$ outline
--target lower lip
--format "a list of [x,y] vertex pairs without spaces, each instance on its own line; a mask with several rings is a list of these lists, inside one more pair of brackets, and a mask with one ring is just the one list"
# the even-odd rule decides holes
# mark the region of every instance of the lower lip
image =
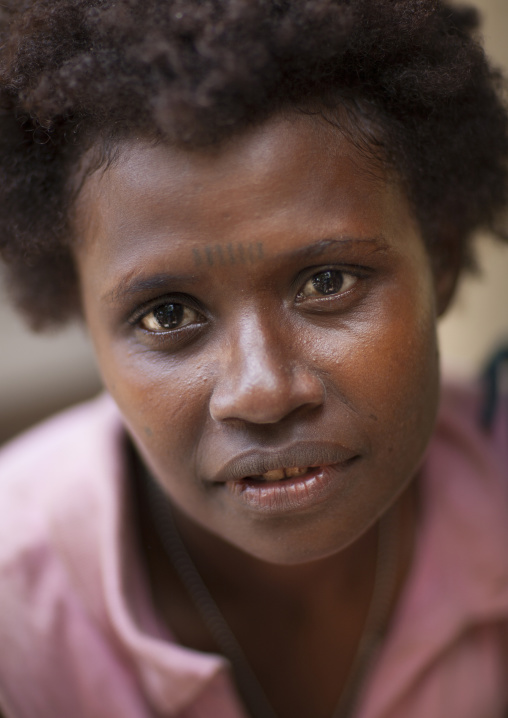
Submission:
[[321,503],[327,500],[343,487],[347,469],[355,462],[358,457],[354,457],[343,463],[312,468],[304,475],[297,477],[289,477],[280,481],[254,482],[244,480],[226,483],[225,487],[229,490],[235,499],[240,501],[244,506],[252,510],[266,514],[282,514],[305,510]]

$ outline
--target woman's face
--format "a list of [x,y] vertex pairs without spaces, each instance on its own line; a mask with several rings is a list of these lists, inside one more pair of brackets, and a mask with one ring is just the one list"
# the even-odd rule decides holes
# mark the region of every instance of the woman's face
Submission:
[[438,360],[435,329],[437,299],[430,260],[402,188],[392,177],[383,177],[341,134],[318,118],[297,115],[275,118],[213,150],[190,151],[141,141],[125,142],[115,163],[89,177],[81,194],[76,219],[79,238],[76,251],[85,314],[106,386],[118,404],[131,435],[148,466],[176,505],[193,521],[251,555],[273,563],[294,564],[330,556],[356,539],[390,506],[416,472],[433,428],[438,394]]

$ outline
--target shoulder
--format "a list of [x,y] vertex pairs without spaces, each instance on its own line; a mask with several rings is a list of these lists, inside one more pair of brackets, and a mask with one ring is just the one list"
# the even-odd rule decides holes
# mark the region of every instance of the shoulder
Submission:
[[441,407],[435,432],[428,450],[421,477],[423,518],[420,539],[426,558],[426,568],[422,575],[434,577],[426,583],[434,585],[446,576],[446,584],[452,576],[453,583],[442,598],[441,605],[449,604],[450,612],[457,620],[458,604],[464,609],[464,626],[471,626],[475,621],[484,622],[487,615],[508,622],[508,555],[505,548],[508,544],[508,419],[506,398],[499,397],[495,419],[488,428],[482,424],[484,392],[481,386],[452,383],[443,388]]
[[[108,532],[115,532],[114,518],[123,466],[123,427],[118,413],[110,397],[102,397],[60,414],[22,435],[0,451],[0,633],[4,650],[0,651],[0,690],[2,697],[17,715],[76,715],[77,704],[82,698],[83,682],[90,681],[101,688],[106,664],[115,676],[119,669],[111,657],[111,650],[104,637],[108,614],[103,591],[103,548]],[[98,709],[89,715],[113,715]],[[87,706],[95,694],[89,693]]]
[[442,445],[446,443],[457,452],[467,457],[473,462],[480,462],[483,466],[483,474],[488,469],[499,474],[508,484],[508,395],[502,394],[497,397],[495,408],[488,421],[485,420],[487,407],[489,403],[488,392],[480,382],[462,382],[449,380],[443,383],[440,408],[436,430],[437,442]]
[[76,519],[93,510],[100,499],[100,478],[109,472],[116,472],[115,466],[120,459],[119,450],[122,425],[117,411],[109,396],[103,395],[96,399],[68,410],[44,422],[12,441],[0,450],[0,573],[36,553],[40,561],[51,544],[55,544],[55,537],[65,522],[68,527]]
[[506,454],[508,438],[506,399],[499,398],[493,423],[487,429],[482,422],[485,392],[480,384],[444,382],[437,424],[419,475],[419,494],[417,537],[412,567],[369,691],[362,715],[419,716],[501,716],[506,703],[506,654],[508,643],[508,462]]
[[425,557],[422,584],[432,590],[441,580],[448,586],[441,597],[441,610],[448,604],[452,625],[457,626],[460,605],[463,612],[461,630],[468,626],[485,623],[486,616],[508,623],[508,555],[505,548],[508,544],[508,426],[505,399],[499,400],[495,419],[490,427],[482,426],[483,391],[481,387],[450,384],[443,391],[442,404],[435,432],[428,451],[421,475],[422,520],[420,538],[421,548]]
[[[118,423],[119,419],[118,411],[108,394],[104,393],[90,401],[77,405],[51,417],[22,434],[0,448],[0,468],[2,472],[2,477],[6,476],[5,472],[22,470],[37,464],[42,459],[52,458],[58,453],[61,459],[65,460],[68,456],[73,456],[76,448],[83,445],[92,435],[96,436],[100,431],[113,422]],[[72,445],[67,444],[71,441]]]

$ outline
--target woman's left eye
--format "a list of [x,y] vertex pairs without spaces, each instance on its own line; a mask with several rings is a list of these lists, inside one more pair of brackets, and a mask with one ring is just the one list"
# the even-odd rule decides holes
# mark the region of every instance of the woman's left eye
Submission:
[[299,299],[310,297],[320,297],[343,293],[349,290],[359,279],[352,274],[339,270],[334,270],[330,269],[315,274],[306,282],[298,294]]
[[202,315],[196,310],[190,307],[180,303],[169,303],[159,305],[147,313],[139,320],[139,324],[144,330],[155,333],[166,332],[179,329],[191,324],[200,323],[203,319]]

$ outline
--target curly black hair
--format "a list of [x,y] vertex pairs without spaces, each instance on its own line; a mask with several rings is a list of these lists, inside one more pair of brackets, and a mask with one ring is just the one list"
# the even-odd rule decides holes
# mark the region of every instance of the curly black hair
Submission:
[[73,176],[83,155],[91,146],[102,146],[104,155],[123,138],[139,132],[182,146],[199,147],[216,144],[286,107],[319,108],[329,117],[345,109],[356,126],[357,139],[401,175],[433,258],[469,263],[472,234],[481,227],[495,230],[508,199],[508,125],[501,74],[490,66],[476,37],[479,16],[472,8],[457,8],[439,0],[12,0],[3,3],[0,18],[0,249],[18,305],[36,327],[59,324],[79,313],[79,285],[72,257]]

